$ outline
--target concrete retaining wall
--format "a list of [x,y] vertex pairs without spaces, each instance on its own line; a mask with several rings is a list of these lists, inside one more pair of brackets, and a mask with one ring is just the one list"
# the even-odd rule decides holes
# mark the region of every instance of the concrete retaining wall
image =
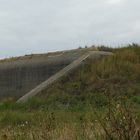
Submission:
[[37,55],[30,57],[21,58],[17,58],[17,60],[15,60],[0,62],[0,98],[7,97],[13,97],[13,96],[18,98],[22,96],[31,90],[54,74],[68,65],[73,61],[77,59],[80,55],[81,54],[66,52],[65,53],[61,52],[58,56],[58,54],[52,56],[47,54],[45,55]]

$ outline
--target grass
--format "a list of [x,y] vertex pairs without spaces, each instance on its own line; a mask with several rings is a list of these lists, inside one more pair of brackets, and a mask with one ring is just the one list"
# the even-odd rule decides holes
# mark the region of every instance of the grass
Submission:
[[61,79],[45,90],[37,97],[35,97],[26,103],[22,104],[14,104],[12,98],[6,100],[0,104],[0,139],[17,140],[87,140],[139,140],[140,136],[140,88],[140,48],[138,44],[133,44],[126,47],[117,49],[102,47],[97,48],[100,50],[112,51],[115,55],[100,59],[95,62],[89,59],[84,64]]

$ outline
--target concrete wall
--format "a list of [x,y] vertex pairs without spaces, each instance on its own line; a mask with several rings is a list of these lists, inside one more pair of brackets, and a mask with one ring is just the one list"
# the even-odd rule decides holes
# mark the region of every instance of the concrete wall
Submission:
[[13,60],[9,60],[1,62],[0,63],[0,98],[11,96],[9,97],[16,97],[18,98],[22,96],[34,88],[39,84],[44,81],[57,72],[69,64],[76,59],[82,55],[79,52],[78,54],[73,52],[61,52],[61,53],[50,55],[46,54],[42,55],[29,56],[25,57],[17,58]]

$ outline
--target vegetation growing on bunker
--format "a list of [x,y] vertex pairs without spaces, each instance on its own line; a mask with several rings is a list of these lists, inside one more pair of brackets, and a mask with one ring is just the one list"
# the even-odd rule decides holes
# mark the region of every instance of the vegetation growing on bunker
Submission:
[[104,57],[93,62],[90,58],[82,65],[56,82],[51,86],[43,91],[37,96],[23,104],[14,104],[15,100],[9,99],[6,100],[0,104],[0,139],[19,139],[40,140],[44,140],[48,139],[53,140],[91,140],[95,139],[100,140],[139,140],[140,136],[140,46],[136,44],[133,44],[126,47],[114,49],[112,48],[100,47],[99,50],[110,50],[115,54],[112,56]]

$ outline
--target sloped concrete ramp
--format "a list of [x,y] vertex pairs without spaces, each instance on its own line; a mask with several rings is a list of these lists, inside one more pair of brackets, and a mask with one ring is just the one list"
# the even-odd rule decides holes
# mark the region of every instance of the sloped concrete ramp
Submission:
[[18,100],[17,103],[22,103],[28,101],[28,100],[36,95],[45,89],[53,83],[59,79],[63,76],[65,75],[72,70],[78,66],[85,60],[90,57],[90,58],[95,59],[96,59],[102,56],[112,55],[113,54],[109,52],[93,51],[92,52],[88,52],[80,57],[76,60],[75,60],[70,64],[55,74],[48,79],[37,86],[37,87],[33,89]]

